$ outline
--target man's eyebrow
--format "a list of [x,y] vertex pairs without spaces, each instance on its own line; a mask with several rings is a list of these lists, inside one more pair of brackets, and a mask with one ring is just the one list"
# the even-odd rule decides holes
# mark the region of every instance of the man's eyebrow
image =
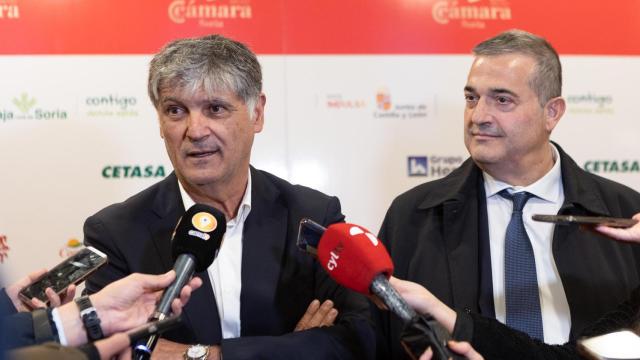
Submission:
[[502,88],[491,88],[490,91],[493,94],[507,94],[517,98],[519,97],[516,93],[508,89]]
[[464,91],[467,92],[476,92],[474,88],[471,86],[468,85],[464,87]]

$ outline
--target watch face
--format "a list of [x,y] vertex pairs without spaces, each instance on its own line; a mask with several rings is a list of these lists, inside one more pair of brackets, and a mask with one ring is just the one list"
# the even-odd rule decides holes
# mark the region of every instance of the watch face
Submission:
[[190,347],[189,347],[187,351],[187,356],[190,358],[199,358],[205,355],[206,355],[207,351],[207,347],[206,347],[202,345],[194,345]]

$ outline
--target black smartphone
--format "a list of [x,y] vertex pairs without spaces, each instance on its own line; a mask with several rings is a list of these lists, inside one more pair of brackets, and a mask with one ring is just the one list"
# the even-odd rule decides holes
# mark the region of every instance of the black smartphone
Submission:
[[628,228],[639,222],[635,219],[592,216],[560,215],[547,215],[537,214],[532,216],[532,219],[536,221],[555,223],[561,225],[579,224],[586,225],[604,225],[619,228]]
[[317,249],[320,239],[326,230],[325,227],[307,218],[303,218],[300,222],[299,226],[299,230],[297,240],[297,245],[300,250],[307,252],[313,255],[317,255]]
[[71,256],[53,268],[31,284],[19,291],[19,296],[21,300],[27,303],[34,297],[46,303],[50,302],[45,293],[45,289],[49,287],[58,294],[63,293],[69,285],[80,283],[89,275],[99,268],[107,263],[107,255],[92,247],[85,247],[77,253]]
[[182,319],[180,315],[168,317],[164,319],[151,322],[144,325],[129,332],[128,333],[131,344],[134,344],[140,340],[145,339],[153,335],[160,334],[166,331],[173,329],[182,324]]

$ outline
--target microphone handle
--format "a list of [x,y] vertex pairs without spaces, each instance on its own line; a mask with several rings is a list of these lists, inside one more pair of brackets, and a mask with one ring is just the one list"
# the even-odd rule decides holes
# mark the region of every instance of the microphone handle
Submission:
[[[160,301],[156,307],[156,311],[148,321],[155,321],[162,320],[170,314],[171,306],[172,301],[179,296],[181,290],[189,280],[193,274],[196,266],[196,261],[193,255],[184,253],[178,256],[174,265],[174,269],[176,273],[176,278],[172,284],[166,289]],[[158,336],[154,334],[147,338],[145,342],[140,344],[135,347],[135,360],[148,360],[155,347],[158,340]]]
[[401,319],[404,324],[408,323],[417,316],[417,314],[390,284],[386,277],[386,275],[381,273],[375,276],[370,286],[371,292],[382,300],[389,309],[389,310],[395,314]]

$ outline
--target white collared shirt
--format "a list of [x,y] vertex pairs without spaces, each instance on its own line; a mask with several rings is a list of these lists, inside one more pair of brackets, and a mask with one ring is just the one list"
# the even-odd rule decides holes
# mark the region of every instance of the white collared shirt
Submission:
[[[251,210],[251,191],[252,185],[251,174],[249,170],[247,186],[236,217],[227,221],[225,234],[217,256],[213,263],[207,270],[214,293],[221,323],[222,339],[241,337],[240,309],[242,249],[244,223]],[[189,209],[195,203],[180,183],[179,186],[185,209]]]
[[526,191],[536,196],[529,199],[523,210],[523,220],[525,228],[530,239],[534,253],[542,314],[544,341],[550,344],[562,344],[568,341],[571,325],[570,311],[565,292],[553,256],[552,248],[554,224],[534,221],[530,218],[534,214],[557,214],[564,201],[564,195],[559,153],[555,146],[551,143],[555,162],[549,173],[527,187],[513,186],[495,179],[487,173],[483,172],[486,196],[489,231],[493,292],[496,318],[505,323],[504,272],[504,254],[506,230],[511,218],[513,205],[511,200],[503,198],[498,193],[504,189],[508,189],[512,192]]

